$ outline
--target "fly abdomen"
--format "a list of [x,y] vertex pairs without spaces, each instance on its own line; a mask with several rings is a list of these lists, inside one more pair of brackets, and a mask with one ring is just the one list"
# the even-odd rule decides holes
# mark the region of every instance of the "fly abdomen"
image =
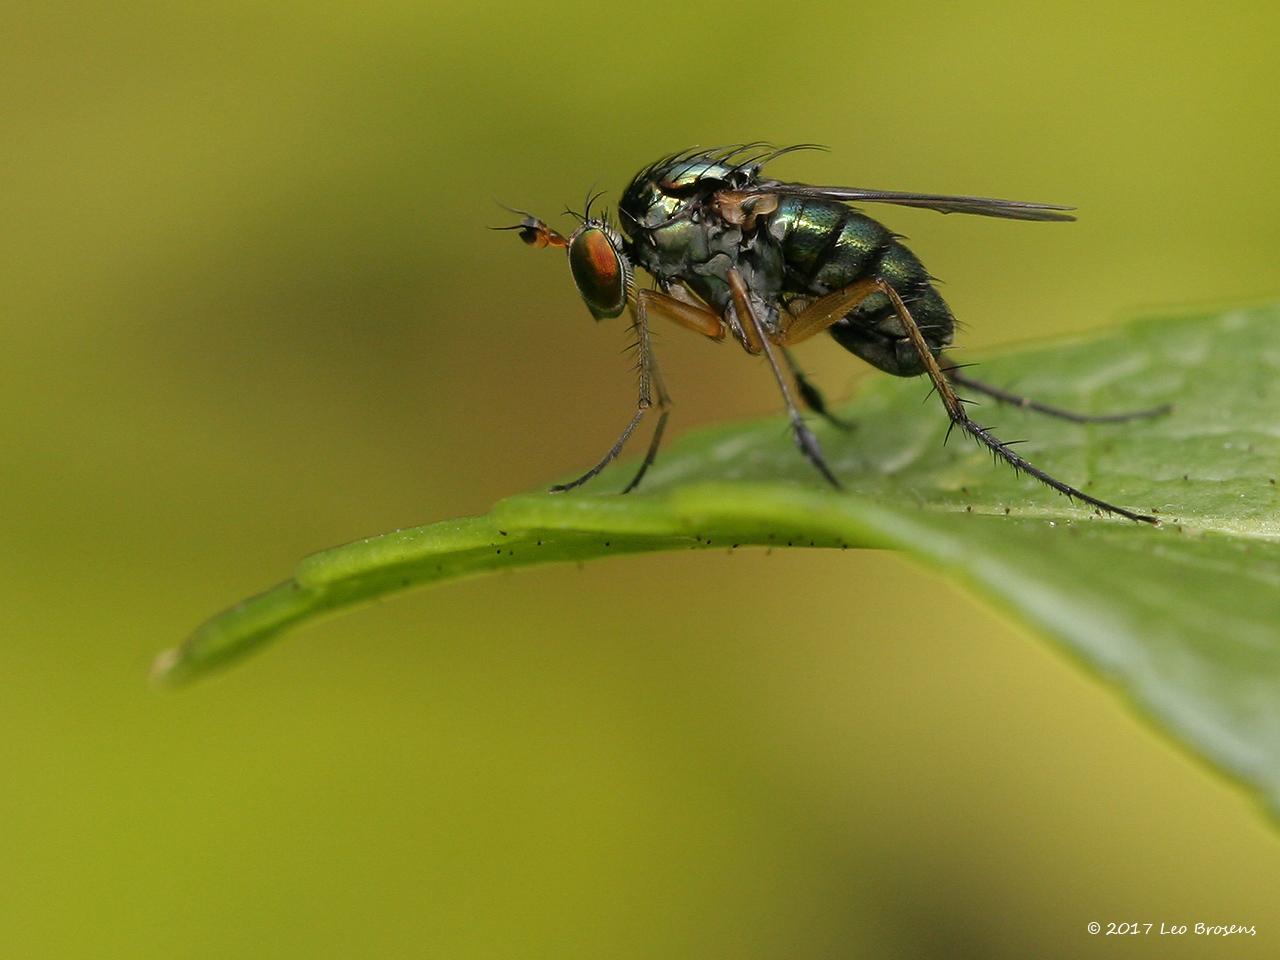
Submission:
[[[786,267],[786,292],[803,297],[822,296],[869,277],[883,278],[900,294],[935,355],[950,344],[954,328],[954,316],[934,286],[927,270],[899,238],[880,223],[844,205],[828,201],[784,198],[771,225],[781,244]],[[832,336],[846,348],[884,371],[903,376],[914,376],[924,372],[924,365],[906,337],[905,329],[885,294],[875,293],[830,328]]]
[[780,242],[787,271],[787,289],[798,294],[823,294],[844,287],[862,277],[875,265],[894,237],[888,229],[874,220],[842,204],[826,201],[787,197],[782,199],[771,224],[772,231]]

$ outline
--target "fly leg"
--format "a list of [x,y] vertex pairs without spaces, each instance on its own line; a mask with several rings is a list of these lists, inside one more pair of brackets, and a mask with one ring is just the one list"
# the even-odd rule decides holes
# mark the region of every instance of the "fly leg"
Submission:
[[667,392],[655,357],[650,353],[650,367],[660,413],[659,418],[644,458],[636,473],[626,487],[621,491],[624,495],[636,489],[656,458],[670,414],[671,398]]
[[601,460],[588,471],[576,479],[564,484],[557,484],[548,489],[550,493],[561,493],[577,488],[596,476],[617,457],[642,419],[644,414],[651,404],[650,400],[646,398],[642,394],[635,413],[616,442]]
[[819,443],[800,416],[784,376],[778,364],[769,335],[759,318],[751,307],[745,282],[736,268],[728,270],[728,279],[738,320],[743,329],[746,342],[749,347],[760,347],[750,352],[764,352],[784,400],[791,423],[796,444],[804,455],[831,485],[840,490],[841,485],[825,462]]
[[784,347],[782,351],[800,396],[805,405],[825,420],[840,429],[847,432],[853,430],[853,424],[833,414],[828,410],[823,394],[806,376],[794,358],[791,352]]
[[1165,404],[1154,408],[1110,414],[1097,415],[1080,413],[1033,400],[1025,396],[1013,393],[960,373],[958,367],[951,366],[949,358],[939,356],[940,361],[949,365],[942,368],[948,380],[953,384],[993,398],[999,402],[1034,411],[1076,423],[1117,423],[1163,415],[1172,411],[1172,404]]
[[656,457],[669,414],[670,398],[665,388],[653,354],[648,322],[649,310],[665,315],[681,325],[715,339],[724,338],[724,328],[721,320],[711,311],[691,305],[656,291],[640,290],[630,305],[633,331],[636,337],[638,384],[638,395],[636,411],[617,440],[601,460],[583,475],[567,483],[553,486],[549,492],[560,493],[575,489],[595,477],[617,458],[649,409],[653,406],[656,393],[661,414],[647,453],[636,475],[622,492],[630,492],[636,488]]
[[781,342],[785,345],[810,337],[838,321],[867,297],[875,293],[882,293],[888,298],[903,326],[906,336],[918,355],[954,426],[958,426],[999,458],[1010,464],[1016,471],[1025,473],[1072,499],[1087,503],[1101,511],[1152,524],[1160,523],[1156,517],[1138,513],[1096,498],[1053,477],[1027,461],[970,417],[947,376],[943,371],[906,305],[893,286],[880,277],[869,277],[817,300],[782,329]]
[[[721,340],[725,335],[724,323],[711,311],[692,301],[692,296],[687,300],[650,290],[640,290],[636,298],[638,312],[643,312],[646,317],[649,310],[667,317],[678,324],[715,340]],[[656,458],[670,413],[671,399],[666,389],[656,358],[650,350],[648,355],[653,384],[656,394],[660,415],[645,456],[636,474],[621,493],[626,494],[636,489]],[[647,323],[644,328],[647,340]]]

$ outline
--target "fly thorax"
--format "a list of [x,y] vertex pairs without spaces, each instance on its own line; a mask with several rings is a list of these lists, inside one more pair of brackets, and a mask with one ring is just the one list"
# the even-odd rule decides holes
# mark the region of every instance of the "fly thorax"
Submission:
[[740,253],[738,259],[739,269],[749,288],[770,303],[776,303],[781,297],[785,279],[785,261],[781,247],[766,234],[752,237]]
[[695,264],[705,262],[712,254],[707,235],[702,224],[692,219],[680,219],[648,232],[648,237],[662,276],[677,276]]

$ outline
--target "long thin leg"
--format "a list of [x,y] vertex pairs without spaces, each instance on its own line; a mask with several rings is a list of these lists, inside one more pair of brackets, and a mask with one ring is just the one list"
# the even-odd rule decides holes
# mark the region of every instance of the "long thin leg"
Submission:
[[782,394],[791,423],[796,444],[804,455],[835,488],[841,489],[841,485],[825,462],[819,443],[802,419],[797,409],[786,380],[778,364],[768,333],[750,305],[746,284],[736,268],[729,268],[728,278],[739,323],[754,342],[757,338]]
[[[816,300],[797,316],[784,321],[782,343],[792,344],[802,341],[828,328],[848,314],[856,305],[878,289],[876,278],[866,278]],[[961,373],[949,360],[940,358],[944,374],[952,383],[991,397],[999,401],[1078,423],[1114,423],[1166,414],[1173,408],[1170,404],[1148,409],[1107,415],[1083,414],[1035,401],[1027,397],[1007,391]]]
[[579,487],[597,475],[617,457],[642,419],[645,412],[648,408],[647,404],[639,407],[617,441],[600,461],[588,471],[576,479],[565,484],[557,484],[548,489],[550,493],[562,493]]
[[555,493],[566,492],[582,485],[603,471],[620,453],[641,421],[645,413],[652,405],[651,386],[653,361],[646,312],[646,302],[638,297],[631,310],[632,327],[637,339],[638,362],[637,366],[639,379],[637,409],[617,440],[601,460],[583,475],[567,483],[552,486],[548,492]]
[[617,458],[643,418],[646,411],[652,407],[655,389],[661,413],[647,452],[637,473],[623,492],[628,493],[636,488],[656,457],[665,428],[671,403],[653,353],[648,323],[649,311],[662,315],[682,326],[713,339],[723,339],[725,332],[723,321],[711,310],[653,290],[640,290],[631,305],[632,328],[635,334],[638,359],[639,388],[636,411],[615,443],[600,461],[583,475],[570,482],[551,487],[549,492],[560,493],[575,489],[595,477]]
[[656,458],[670,414],[669,410],[664,409],[661,412],[644,459],[635,475],[625,488],[621,491],[624,495],[630,493],[637,488]]
[[[685,292],[685,297],[643,289],[637,295],[637,301],[648,314],[649,310],[666,317],[679,325],[717,341],[723,340],[726,330],[722,320],[713,312]],[[635,475],[621,493],[626,494],[636,489],[656,459],[670,414],[671,398],[667,390],[655,356],[650,350],[649,359],[660,415],[645,456]]]
[[1013,393],[960,373],[958,368],[950,365],[950,359],[940,356],[943,371],[952,384],[989,396],[1000,402],[1041,413],[1076,423],[1117,423],[1163,415],[1172,411],[1172,403],[1148,409],[1101,415],[1080,413],[1033,400],[1025,396]]
[[822,297],[784,325],[779,341],[785,346],[808,338],[836,323],[870,294],[882,291],[890,300],[946,409],[954,427],[959,426],[999,458],[1070,498],[1089,504],[1105,512],[1148,523],[1159,524],[1158,518],[1128,510],[1091,496],[1054,478],[1015,453],[987,429],[970,418],[899,294],[888,282],[878,277],[869,277]]
[[667,391],[655,357],[651,352],[650,357],[651,370],[660,413],[659,418],[644,458],[634,477],[622,491],[623,494],[628,494],[637,488],[656,458],[670,414],[671,398]]
[[823,394],[807,377],[794,358],[791,352],[783,346],[782,353],[788,365],[799,394],[804,404],[825,420],[840,429],[847,432],[852,430],[854,425],[850,422],[836,416],[828,410]]
[[1068,497],[1087,503],[1105,512],[1116,514],[1132,520],[1158,524],[1159,520],[1152,516],[1141,514],[1096,498],[1054,478],[1015,453],[987,429],[972,420],[943,372],[905,304],[895,289],[882,278],[875,281],[878,289],[888,297],[902,323],[909,340],[915,348],[954,425],[959,426],[995,455],[1013,466],[1016,471],[1024,472]]

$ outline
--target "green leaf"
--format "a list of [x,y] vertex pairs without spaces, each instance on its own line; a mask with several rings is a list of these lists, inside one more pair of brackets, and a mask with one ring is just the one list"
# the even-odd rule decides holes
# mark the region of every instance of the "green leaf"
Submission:
[[982,364],[983,378],[1059,405],[1095,412],[1177,403],[1172,415],[1120,425],[1077,425],[1013,408],[982,409],[1001,437],[1031,437],[1024,455],[1051,473],[1115,503],[1160,514],[1161,528],[1098,516],[1000,465],[957,435],[944,447],[946,419],[934,400],[924,405],[925,381],[879,378],[842,412],[858,424],[850,434],[815,424],[830,461],[849,492],[828,490],[797,452],[781,420],[736,424],[689,436],[662,456],[639,494],[615,495],[630,473],[617,467],[582,492],[517,496],[499,503],[489,515],[399,531],[328,550],[304,559],[290,580],[211,619],[181,646],[160,656],[155,673],[167,682],[185,681],[231,662],[311,618],[413,586],[518,566],[641,551],[744,545],[901,548],[952,576],[1066,648],[1119,689],[1155,726],[1258,793],[1274,812],[1280,811],[1280,491],[1273,480],[1280,469],[1280,306],[1146,321],[1094,338],[1011,353]]

